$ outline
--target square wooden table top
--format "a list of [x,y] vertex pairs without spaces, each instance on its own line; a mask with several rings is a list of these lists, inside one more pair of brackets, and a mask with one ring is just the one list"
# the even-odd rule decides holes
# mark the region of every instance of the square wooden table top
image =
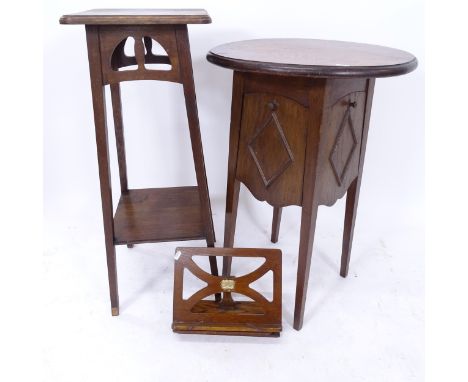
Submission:
[[202,9],[93,9],[86,11],[65,15],[60,18],[60,24],[77,24],[100,25],[137,25],[160,24],[206,24],[211,23],[211,19],[206,10]]

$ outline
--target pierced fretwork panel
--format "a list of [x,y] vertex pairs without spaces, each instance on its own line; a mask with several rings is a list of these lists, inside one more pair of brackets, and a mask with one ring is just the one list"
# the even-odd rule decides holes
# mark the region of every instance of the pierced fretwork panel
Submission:
[[162,26],[153,27],[149,26],[125,27],[102,27],[100,31],[100,40],[103,76],[105,84],[110,84],[123,81],[140,80],[160,80],[180,82],[179,65],[176,37],[174,29],[170,27]]
[[[276,333],[281,327],[281,251],[274,249],[243,249],[221,248],[177,248],[175,258],[174,283],[174,319],[173,328],[177,331],[190,331],[190,328],[199,327],[199,331],[239,331],[243,327],[248,326],[249,330],[254,332],[257,328],[259,332],[266,328],[277,328],[271,331]],[[193,259],[195,255],[205,257],[208,263],[208,256],[232,256],[234,262],[241,261],[245,258],[260,258],[264,261],[258,268],[241,276],[214,276],[201,269]],[[183,286],[184,272],[189,272],[206,285],[187,298],[183,298],[184,284]],[[266,275],[272,275],[273,281],[272,298],[266,298],[251,285]],[[221,301],[216,301],[214,297],[218,292],[223,294]]]

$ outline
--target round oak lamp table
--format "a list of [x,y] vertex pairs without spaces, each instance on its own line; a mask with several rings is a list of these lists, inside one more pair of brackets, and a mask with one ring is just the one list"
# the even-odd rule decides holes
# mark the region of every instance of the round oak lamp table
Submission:
[[[294,318],[294,328],[298,330],[302,328],[318,205],[331,206],[347,193],[346,202],[340,276],[347,277],[362,174],[375,80],[376,78],[403,75],[417,68],[417,59],[407,52],[380,46],[347,42],[306,39],[259,39],[229,43],[213,48],[206,57],[211,63],[234,70],[229,148],[224,240],[224,247],[233,247],[240,186],[241,181],[258,200],[266,201],[274,207],[271,240],[277,243],[283,206],[293,205],[302,206]],[[223,275],[230,275],[232,258],[223,257]]]

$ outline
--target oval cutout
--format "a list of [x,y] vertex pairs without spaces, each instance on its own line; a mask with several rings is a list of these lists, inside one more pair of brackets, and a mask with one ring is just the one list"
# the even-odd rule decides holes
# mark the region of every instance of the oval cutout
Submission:
[[237,277],[242,277],[254,271],[263,265],[267,260],[263,257],[244,257],[240,259],[233,259],[232,266],[232,270],[231,275],[235,275]]
[[130,36],[126,38],[123,50],[126,57],[135,57],[135,39],[132,37]]
[[[196,255],[192,256],[192,259],[196,265],[200,267],[201,269],[207,273],[211,274],[211,269],[209,259],[209,257],[205,256]],[[218,266],[218,270],[219,268],[219,264],[217,264]]]
[[273,302],[273,289],[274,285],[273,278],[273,272],[270,270],[258,279],[249,284],[249,287],[255,290],[264,296],[269,302]]
[[168,54],[161,44],[149,36],[145,36],[143,39],[145,51],[145,63],[144,65],[146,70],[153,70],[170,71],[172,68]]
[[183,276],[183,294],[182,299],[187,300],[196,293],[207,286],[208,284],[191,273],[189,269],[184,269]]
[[235,303],[240,302],[254,302],[254,300],[250,297],[240,293],[235,292],[231,292],[232,299],[233,299]]
[[121,41],[115,48],[112,54],[111,61],[111,66],[114,71],[122,71],[137,70],[138,68],[136,61],[135,52],[135,39],[130,36]]

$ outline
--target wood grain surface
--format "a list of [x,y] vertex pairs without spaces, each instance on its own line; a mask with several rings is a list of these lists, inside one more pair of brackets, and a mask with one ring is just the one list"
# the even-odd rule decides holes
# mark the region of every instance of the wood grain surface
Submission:
[[156,24],[206,24],[211,23],[211,19],[206,10],[202,9],[93,9],[86,11],[65,15],[60,18],[60,24],[76,24],[99,25],[133,25]]
[[[172,328],[174,332],[185,333],[264,336],[273,337],[279,336],[281,330],[282,312],[281,251],[277,249],[237,248],[218,248],[180,247],[175,250],[174,277],[173,314]],[[211,275],[198,266],[193,256],[199,257],[218,256],[225,258],[234,258],[240,262],[247,258],[260,258],[265,260],[259,267],[246,274],[237,276],[219,276]],[[262,277],[272,271],[273,280],[271,301],[250,285]],[[184,275],[187,271],[207,285],[184,299]],[[223,300],[217,301],[210,297],[218,293],[223,293]],[[231,297],[231,292],[236,294],[235,298]]]
[[[215,240],[199,124],[188,34],[187,22],[209,22],[209,17],[204,10],[98,10],[62,17],[61,23],[84,23],[86,31],[94,116],[107,263],[112,315],[119,315],[119,303],[115,245],[125,244],[130,248],[136,243],[205,239],[208,246],[213,248]],[[155,189],[130,189],[128,185],[120,81],[159,80],[178,82],[183,85],[185,102],[197,182],[197,186]],[[119,169],[121,195],[115,216],[113,216],[113,206],[108,134],[106,119],[105,85],[110,84]],[[211,273],[216,276],[218,272],[215,256],[209,257]],[[152,47],[159,45],[163,53],[153,53]],[[125,54],[125,46],[128,42],[129,55]],[[215,296],[217,301],[221,298],[219,293]]]
[[114,240],[115,244],[121,244],[145,242],[152,242],[178,240],[205,239],[205,228],[203,222],[198,187],[193,187],[181,187],[150,189],[140,189],[130,190],[121,196],[114,219],[115,236]]
[[286,75],[301,75],[317,77],[381,77],[401,75],[413,71],[417,66],[417,59],[411,54],[401,50],[375,45],[340,41],[305,39],[289,39],[261,39],[233,42],[221,45],[211,49],[207,56],[208,61],[220,66],[237,70],[261,73],[272,73]]

